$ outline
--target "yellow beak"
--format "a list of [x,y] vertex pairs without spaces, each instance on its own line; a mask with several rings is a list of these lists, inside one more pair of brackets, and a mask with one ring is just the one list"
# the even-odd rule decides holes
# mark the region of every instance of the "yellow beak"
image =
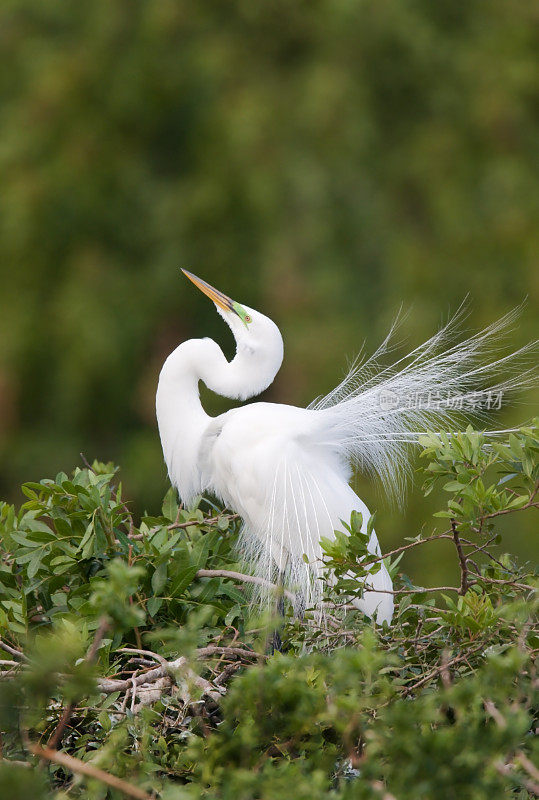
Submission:
[[219,307],[226,311],[234,311],[233,302],[230,298],[190,272],[182,268],[182,271],[186,276],[190,280]]

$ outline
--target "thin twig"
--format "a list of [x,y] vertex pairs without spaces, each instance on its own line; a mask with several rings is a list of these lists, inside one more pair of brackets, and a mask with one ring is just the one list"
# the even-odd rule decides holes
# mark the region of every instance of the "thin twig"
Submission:
[[457,656],[450,660],[442,659],[442,664],[431,671],[424,676],[418,681],[409,686],[406,686],[405,693],[408,694],[426,684],[433,678],[447,670],[450,667],[466,659],[470,655],[475,653],[484,647],[484,643],[482,641],[480,644],[466,653]]
[[392,550],[382,555],[378,556],[374,554],[369,554],[362,559],[362,564],[369,566],[373,564],[399,554],[415,547],[423,545],[435,540],[441,540],[445,539],[452,540],[453,538],[450,532],[433,535],[425,539],[420,539]]
[[209,645],[196,651],[196,656],[199,658],[204,658],[207,656],[217,654],[241,657],[246,657],[265,660],[268,656],[245,648],[227,646]]
[[461,575],[461,584],[459,593],[464,596],[468,589],[468,570],[467,561],[460,542],[456,521],[455,519],[451,519],[451,527],[453,536],[453,540],[457,551],[460,565]]
[[214,684],[218,686],[221,685],[239,669],[241,668],[242,664],[239,662],[235,662],[227,665],[224,669],[213,681]]
[[508,580],[497,579],[486,577],[478,573],[470,573],[477,576],[478,580],[476,583],[481,581],[489,583],[511,586],[517,588],[529,591],[536,591],[535,587],[530,585]]
[[11,646],[4,642],[0,638],[0,648],[1,648],[10,654],[22,659],[27,659],[23,652]]
[[137,688],[135,680],[137,675],[136,670],[131,677],[132,688],[131,699],[131,704],[130,708],[132,714],[135,710],[136,692]]
[[28,743],[28,748],[34,755],[58,764],[77,774],[81,774],[99,781],[107,785],[124,793],[124,794],[137,800],[154,800],[154,796],[149,794],[145,791],[95,766],[88,762],[84,762],[66,753],[58,751],[49,747],[42,747],[38,744]]
[[507,722],[501,713],[490,699],[486,699],[483,704],[485,709],[489,715],[496,723],[500,729],[505,730],[507,727]]
[[503,509],[496,511],[492,512],[481,517],[481,527],[484,520],[491,519],[503,515],[525,510],[529,508],[534,507],[539,508],[539,502],[535,502],[534,500],[536,496],[539,491],[539,483],[532,493],[528,502],[524,506]]
[[[370,593],[383,593],[397,596],[399,595],[425,593],[434,593],[442,591],[448,591],[460,593],[460,588],[451,586],[425,587],[419,587],[411,589],[402,589],[392,590],[378,589],[367,585],[364,590]],[[343,606],[335,604],[330,604],[334,607],[339,608]],[[356,606],[344,606],[353,610]]]
[[525,770],[533,779],[539,783],[539,770],[520,749],[516,754],[516,760]]
[[[494,766],[497,772],[504,777],[506,777],[510,775],[514,766],[513,763],[506,764],[500,761],[494,763]],[[525,789],[529,792],[536,796],[539,796],[539,782],[519,778]]]
[[81,451],[79,454],[83,463],[85,467],[93,473],[96,474],[94,469],[89,463],[85,456]]
[[202,569],[197,572],[195,577],[223,577],[228,578],[246,583],[250,583],[262,586],[284,594],[291,603],[295,602],[295,597],[294,593],[264,579],[256,576],[243,574],[235,571],[225,570],[208,570]]
[[497,533],[481,546],[462,537],[460,539],[463,546],[475,548],[465,555],[468,560],[469,560],[471,556],[480,551],[506,571],[513,574],[518,574],[493,556],[491,552],[487,548],[497,537]]
[[116,652],[131,653],[143,655],[146,655],[157,660],[160,664],[165,665],[168,663],[165,658],[158,654],[151,651],[139,648],[130,648],[124,647],[122,648],[117,648]]
[[[225,518],[231,521],[238,519],[240,515],[236,514],[232,514],[226,515],[222,514],[217,516],[209,518],[205,518],[201,521],[197,520],[191,520],[183,523],[175,522],[165,527],[169,531],[179,529],[184,529],[198,525],[213,525],[218,523],[221,519]],[[148,531],[147,533],[141,533],[129,535],[130,540],[135,541],[140,541],[150,536],[154,533],[160,530],[160,526],[156,526]]]

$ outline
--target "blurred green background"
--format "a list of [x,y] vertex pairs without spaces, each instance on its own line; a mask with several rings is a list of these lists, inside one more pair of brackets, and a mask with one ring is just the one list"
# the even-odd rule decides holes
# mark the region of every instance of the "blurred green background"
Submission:
[[[283,332],[286,351],[283,369],[264,399],[301,404],[332,388],[365,339],[369,352],[378,344],[400,305],[413,308],[403,328],[409,348],[421,342],[469,293],[472,328],[483,326],[528,296],[528,305],[510,343],[515,347],[538,335],[539,153],[539,6],[526,0],[408,0],[269,0],[265,2],[213,0],[92,0],[4,0],[0,10],[0,263],[2,268],[0,330],[0,496],[19,500],[18,484],[80,464],[79,454],[120,462],[126,494],[154,512],[167,486],[154,415],[154,395],[161,362],[181,340],[209,334],[232,352],[231,336],[209,302],[179,274],[184,265],[235,298],[272,316]],[[435,523],[430,516],[437,501],[412,490],[406,509],[390,510],[378,489],[359,477],[358,488],[371,507],[379,509],[378,532],[385,550]],[[530,555],[532,519],[520,531],[506,524],[504,547]],[[534,413],[532,394],[497,419],[503,426],[525,421]],[[410,571],[447,574],[449,553],[441,544],[438,564],[409,561]],[[207,409],[216,414],[232,405],[205,392]]]

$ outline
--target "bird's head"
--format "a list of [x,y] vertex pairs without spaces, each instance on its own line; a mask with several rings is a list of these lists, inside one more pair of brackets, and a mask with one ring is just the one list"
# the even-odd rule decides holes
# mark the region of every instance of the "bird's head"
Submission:
[[252,360],[250,369],[261,373],[261,383],[265,382],[262,378],[262,374],[267,374],[266,387],[270,383],[282,363],[283,355],[283,342],[279,329],[271,319],[257,311],[232,299],[203,280],[183,268],[183,273],[205,294],[213,301],[217,310],[231,329],[237,344],[237,354]]

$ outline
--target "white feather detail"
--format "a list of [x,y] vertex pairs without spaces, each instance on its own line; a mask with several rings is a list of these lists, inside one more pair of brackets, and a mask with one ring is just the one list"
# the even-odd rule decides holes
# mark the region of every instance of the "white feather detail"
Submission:
[[[427,430],[451,432],[463,428],[471,421],[486,420],[500,399],[505,402],[514,392],[536,383],[537,369],[523,369],[522,363],[538,345],[535,341],[514,352],[501,354],[502,341],[518,318],[521,308],[516,308],[483,330],[458,343],[453,343],[465,314],[462,307],[434,336],[407,355],[383,367],[380,359],[393,349],[391,342],[399,323],[398,317],[385,340],[371,357],[363,361],[356,359],[341,383],[327,395],[314,401],[309,407],[319,412],[319,443],[334,448],[362,471],[378,475],[389,495],[400,500],[410,474],[411,448]],[[488,431],[492,436],[500,431]]]
[[[349,470],[340,457],[329,449],[319,447],[311,438],[315,414],[304,409],[270,404],[253,404],[245,408],[227,412],[220,436],[213,445],[210,460],[212,465],[211,486],[226,504],[240,513],[244,521],[239,548],[242,557],[267,584],[282,584],[296,594],[296,612],[301,613],[304,608],[315,608],[322,614],[323,572],[321,537],[333,539],[335,530],[344,530],[343,521],[348,522],[353,510],[362,512],[364,533],[370,516],[369,510],[349,486]],[[383,564],[380,571],[367,579],[366,584],[379,592],[366,591],[357,604],[360,609],[380,622],[391,619],[393,607],[392,583]],[[268,606],[275,593],[260,587],[255,598]],[[370,552],[380,556],[378,540],[374,531],[368,545]]]

